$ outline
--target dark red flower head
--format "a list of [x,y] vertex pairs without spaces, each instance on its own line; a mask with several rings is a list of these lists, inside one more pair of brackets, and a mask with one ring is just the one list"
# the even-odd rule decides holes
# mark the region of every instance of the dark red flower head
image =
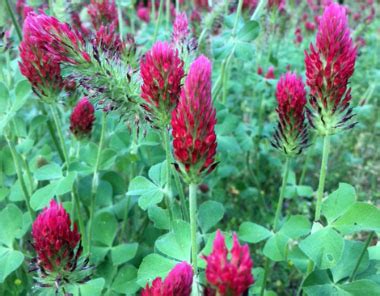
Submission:
[[105,25],[114,24],[117,28],[118,24],[118,18],[116,5],[114,0],[91,0],[89,5],[87,7],[88,13],[90,16],[92,24],[95,29],[99,29],[101,25]]
[[351,97],[351,92],[348,86],[348,81],[354,71],[356,56],[356,49],[351,38],[345,8],[335,3],[333,3],[326,8],[320,20],[316,41],[316,45],[311,44],[309,53],[305,51],[305,58],[307,85],[310,87],[311,99],[310,103],[313,110],[310,114],[311,123],[321,134],[333,134],[339,129],[353,127],[349,123],[352,116],[352,108],[349,108]]
[[265,78],[268,79],[275,79],[274,67],[272,66],[271,65],[268,69],[266,75],[265,73]]
[[170,272],[164,281],[160,278],[156,278],[151,285],[147,284],[145,290],[144,288],[140,296],[190,296],[191,294],[193,278],[193,271],[191,266],[186,262],[181,262],[176,265]]
[[83,39],[79,32],[75,32],[70,26],[69,24],[61,22],[55,18],[42,13],[40,14],[36,14],[32,12],[27,17],[23,26],[23,42],[29,43],[29,46],[34,46],[44,51],[44,53],[57,62],[64,62],[74,64],[89,62],[91,59],[85,49],[85,44]]
[[177,13],[173,26],[173,30],[171,38],[173,43],[176,45],[186,45],[189,38],[190,33],[188,19],[186,15],[186,13],[179,13],[178,15]]
[[252,273],[253,262],[251,258],[248,245],[241,246],[235,233],[233,236],[233,246],[230,252],[228,250],[226,246],[224,237],[218,229],[214,242],[212,252],[210,255],[203,257],[207,264],[205,274],[206,272],[206,279],[209,285],[207,294],[212,295],[217,292],[222,296],[240,296],[248,290],[250,286],[254,283],[254,279]]
[[167,43],[158,42],[153,45],[151,50],[147,52],[141,60],[140,65],[141,76],[143,81],[141,88],[141,97],[145,100],[144,109],[146,110],[151,121],[162,127],[166,126],[170,120],[170,114],[177,104],[180,95],[181,87],[181,81],[184,75],[183,62],[178,55],[178,51],[174,49]]
[[61,204],[57,204],[55,200],[52,200],[49,207],[45,208],[38,216],[34,222],[32,228],[33,245],[37,255],[39,265],[43,270],[53,272],[64,271],[68,271],[75,267],[77,258],[81,252],[79,244],[81,237],[77,230],[76,223],[71,230],[71,221],[69,216]]
[[125,48],[125,46],[122,41],[121,41],[118,33],[116,32],[114,24],[110,24],[112,25],[106,26],[101,25],[99,29],[97,31],[94,39],[93,40],[93,45],[97,47],[103,51],[103,52],[112,57],[116,54],[117,55],[121,55]]
[[216,111],[212,104],[211,93],[211,62],[204,56],[200,56],[194,61],[190,67],[189,72],[182,90],[180,99],[178,104],[172,115],[172,129],[174,153],[179,168],[187,181],[196,183],[203,173],[209,173],[216,167],[215,158],[217,144],[216,141],[216,135],[214,130],[216,122]]
[[280,77],[277,85],[276,96],[278,104],[277,113],[278,113],[279,121],[278,127],[274,136],[273,146],[281,150],[288,155],[299,154],[304,149],[307,144],[308,139],[307,130],[305,123],[305,117],[306,95],[305,87],[300,77],[293,73],[289,72]]
[[95,118],[94,111],[94,107],[88,99],[84,96],[78,103],[73,110],[70,119],[70,130],[77,138],[81,138],[90,136]]

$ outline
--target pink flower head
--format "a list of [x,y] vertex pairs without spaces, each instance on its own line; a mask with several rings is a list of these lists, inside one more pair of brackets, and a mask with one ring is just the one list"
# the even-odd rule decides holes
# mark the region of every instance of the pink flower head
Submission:
[[195,60],[190,67],[189,72],[182,90],[180,99],[178,104],[172,115],[172,129],[174,153],[177,163],[177,167],[183,174],[187,181],[195,181],[200,177],[203,172],[209,173],[216,167],[215,158],[217,144],[216,141],[216,135],[214,130],[216,122],[216,111],[212,104],[211,95],[211,63],[206,57],[202,55]]
[[97,31],[94,39],[93,40],[93,45],[98,48],[102,50],[105,53],[112,56],[116,53],[119,55],[121,55],[125,48],[125,46],[122,41],[121,41],[118,33],[116,32],[114,24],[110,24],[112,25],[106,26],[101,25],[99,29]]
[[178,55],[178,51],[174,49],[167,43],[158,42],[153,45],[151,50],[147,52],[141,60],[140,65],[141,76],[143,81],[141,88],[141,95],[145,102],[143,106],[147,112],[149,117],[149,120],[161,126],[166,126],[170,118],[170,114],[177,104],[179,98],[181,87],[181,81],[184,75],[183,62]]
[[318,129],[322,134],[329,134],[333,133],[340,128],[349,128],[353,126],[352,124],[347,124],[352,117],[352,110],[349,106],[351,98],[351,94],[350,90],[347,86],[348,82],[354,71],[356,56],[356,49],[350,36],[350,31],[348,25],[348,21],[344,7],[334,3],[326,8],[320,21],[316,41],[316,45],[311,44],[309,53],[305,51],[305,58],[307,85],[310,87],[311,99],[310,103],[314,112],[309,114],[311,125]]
[[308,31],[312,32],[314,31],[316,27],[315,23],[308,21],[306,21],[305,24],[305,29]]
[[289,155],[300,154],[307,144],[308,138],[305,122],[306,91],[302,79],[295,74],[289,72],[280,77],[277,85],[276,94],[278,105],[277,111],[279,119],[279,123],[272,144],[276,148],[284,152],[285,154]]
[[190,33],[189,28],[188,17],[187,19],[186,13],[179,13],[181,14],[177,14],[173,26],[172,38],[171,36],[172,42],[176,45],[185,45]]
[[271,65],[268,69],[268,70],[265,76],[266,79],[275,79],[274,67],[272,66]]
[[88,36],[92,33],[90,31],[83,23],[78,12],[76,11],[71,11],[70,14],[71,21],[73,28],[81,34],[86,37],[90,37]]
[[[211,254],[203,257],[207,264],[205,274],[206,272],[206,280],[210,286],[208,290],[210,292],[215,291],[222,296],[226,295],[237,296],[243,295],[254,282],[254,279],[251,271],[253,267],[253,263],[250,254],[248,245],[241,246],[235,233],[233,236],[233,246],[230,252],[228,250],[226,246],[224,237],[218,229],[214,242]],[[229,252],[231,260],[229,259]]]
[[116,26],[118,25],[118,21],[117,10],[116,5],[114,0],[91,0],[89,5],[87,7],[88,13],[90,16],[92,24],[95,29],[99,29],[101,25],[113,24]]
[[243,0],[243,2],[242,7],[243,11],[252,12],[256,9],[258,2],[258,0]]
[[194,1],[195,9],[199,10],[203,10],[207,11],[211,9],[210,8],[208,0],[196,0]]
[[263,76],[263,69],[260,65],[257,70],[257,74],[261,76],[262,74]]
[[32,228],[33,246],[37,254],[38,264],[40,268],[51,272],[56,271],[69,271],[76,267],[76,261],[80,254],[81,250],[80,244],[79,244],[81,237],[77,230],[76,223],[71,230],[71,221],[69,216],[61,204],[57,204],[55,200],[52,200],[49,207],[45,208],[38,216],[34,222]]
[[26,4],[26,0],[17,0],[16,7],[16,12],[21,16],[22,20],[26,20],[25,19],[28,15],[30,13],[34,11],[33,7],[29,6]]
[[74,108],[70,118],[70,131],[78,138],[88,137],[91,133],[93,125],[95,118],[94,111],[94,107],[86,97],[83,97]]
[[176,265],[170,272],[164,281],[160,278],[154,279],[150,288],[148,283],[143,291],[142,290],[141,296],[190,296],[191,294],[193,278],[193,271],[191,266],[186,262],[181,262]]
[[64,62],[73,64],[90,62],[91,58],[85,50],[85,44],[81,35],[73,30],[72,29],[69,24],[61,22],[55,18],[42,13],[40,14],[30,13],[25,20],[23,28],[23,42],[31,44],[42,50],[56,62]]
[[145,7],[142,2],[140,2],[137,8],[137,15],[139,19],[147,23],[151,22],[150,21],[150,11],[149,7]]

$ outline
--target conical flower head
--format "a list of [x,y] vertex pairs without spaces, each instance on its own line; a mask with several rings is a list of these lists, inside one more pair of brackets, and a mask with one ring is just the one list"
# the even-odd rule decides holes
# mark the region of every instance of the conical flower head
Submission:
[[120,57],[123,52],[125,48],[124,43],[120,39],[119,34],[116,32],[114,23],[108,26],[101,26],[97,31],[94,39],[93,40],[93,45],[99,49],[108,56],[112,58],[116,57]]
[[217,147],[215,130],[216,118],[216,111],[212,104],[211,95],[211,62],[204,56],[200,56],[194,61],[190,67],[189,72],[182,90],[180,99],[178,104],[172,115],[172,129],[174,153],[177,162],[177,166],[187,182],[193,182],[197,183],[204,173],[210,173],[216,166],[215,160],[216,148]]
[[[226,246],[224,237],[218,229],[214,242],[212,252],[209,256],[204,256],[207,265],[206,268],[206,279],[209,285],[208,290],[208,295],[212,295],[217,292],[222,296],[242,296],[254,282],[254,279],[251,272],[253,265],[252,258],[251,260],[248,245],[241,246],[235,233],[233,236],[233,246],[230,252],[228,250]],[[230,253],[230,259],[228,259]]]
[[170,120],[170,114],[177,104],[181,89],[181,81],[184,75],[183,62],[178,55],[178,51],[174,49],[167,43],[158,42],[153,45],[151,50],[147,52],[141,60],[140,65],[141,76],[143,81],[141,88],[142,97],[145,101],[143,107],[147,112],[148,120],[161,127],[166,127]]
[[309,117],[312,126],[316,128],[321,134],[332,134],[343,128],[349,128],[354,125],[349,121],[352,119],[352,108],[350,108],[351,92],[348,87],[348,81],[354,71],[356,56],[356,49],[351,38],[345,8],[339,4],[333,3],[326,8],[320,20],[316,41],[316,45],[310,45],[310,53],[305,52],[305,59],[307,84],[310,88],[311,98],[310,102],[312,109],[309,113]]
[[55,200],[52,200],[49,207],[45,208],[38,216],[34,222],[32,228],[33,245],[37,255],[38,266],[45,271],[54,272],[69,271],[76,267],[76,260],[80,253],[80,249],[79,244],[81,237],[77,230],[76,223],[71,230],[71,221],[69,216],[61,204],[57,204]]
[[177,13],[173,26],[172,38],[171,36],[172,42],[176,45],[186,45],[186,43],[189,37],[190,33],[188,19],[186,15],[186,13],[179,13],[178,15]]
[[32,12],[27,17],[23,26],[23,35],[25,39],[24,41],[34,45],[41,50],[53,60],[57,62],[64,62],[73,64],[88,63],[91,59],[85,49],[85,44],[81,35],[73,30],[72,29],[69,24],[61,22],[55,18],[42,13],[40,14],[36,14]]
[[153,281],[151,286],[148,284],[141,294],[143,296],[190,296],[191,294],[193,278],[193,271],[191,266],[186,262],[181,262],[176,265],[170,272],[163,282],[161,278],[157,278]]
[[90,136],[95,118],[94,111],[95,113],[94,107],[88,99],[84,96],[78,103],[75,107],[70,117],[70,131],[79,139]]
[[298,78],[296,74],[289,72],[280,77],[277,85],[276,94],[278,105],[277,111],[279,119],[278,127],[275,133],[272,145],[290,156],[301,153],[307,144],[308,138],[307,129],[305,123],[305,117],[306,95],[305,87],[300,76]]
[[107,25],[112,24],[118,27],[118,21],[117,8],[114,0],[91,0],[89,5],[87,6],[87,10],[89,15],[91,19],[91,23],[96,30],[100,28],[103,25]]

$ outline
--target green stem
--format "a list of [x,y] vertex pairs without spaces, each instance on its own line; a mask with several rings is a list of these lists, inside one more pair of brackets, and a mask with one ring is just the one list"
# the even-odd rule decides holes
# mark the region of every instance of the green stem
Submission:
[[99,181],[98,174],[99,165],[100,163],[101,153],[104,142],[106,126],[106,117],[107,113],[103,111],[102,112],[102,116],[101,127],[100,138],[98,148],[97,155],[93,171],[93,176],[91,190],[90,216],[90,220],[88,236],[88,244],[87,255],[88,253],[89,255],[91,242],[92,234],[93,223],[94,219],[95,205],[96,194]]
[[6,8],[7,6],[8,13],[10,16],[14,25],[17,35],[20,41],[22,40],[22,34],[20,26],[18,23],[14,13],[9,2],[9,0],[5,0]]
[[65,142],[62,131],[62,129],[58,116],[56,107],[55,107],[51,104],[50,103],[50,108],[56,128],[62,151],[64,160],[66,164],[67,170],[69,169],[69,159]]
[[314,222],[315,221],[319,221],[320,219],[321,210],[322,202],[324,191],[325,182],[327,171],[328,163],[328,159],[330,147],[330,140],[329,135],[325,135],[324,138],[323,150],[322,155],[322,161],[320,171],[319,183],[317,193],[317,199]]
[[[170,20],[170,0],[166,0],[166,29],[169,30]],[[164,0],[160,0],[162,1]]]
[[251,18],[251,20],[253,20],[257,21],[261,14],[263,9],[265,6],[267,1],[265,0],[260,0],[260,1],[255,10]]
[[121,6],[118,0],[117,9],[118,17],[119,33],[119,37],[122,42],[123,40],[123,22]]
[[359,268],[361,262],[363,258],[370,243],[371,242],[374,235],[374,232],[371,232],[368,237],[363,248],[361,253],[360,256],[359,256],[354,269],[349,279],[349,282],[352,282],[355,278],[357,272]]
[[285,189],[286,187],[288,177],[290,165],[290,158],[288,157],[286,157],[286,161],[285,163],[283,176],[282,183],[280,191],[280,194],[278,202],[274,219],[273,224],[273,230],[276,231],[277,231],[279,221],[283,205]]
[[10,150],[14,164],[16,171],[17,177],[20,183],[22,191],[23,191],[25,202],[27,209],[30,215],[32,220],[34,220],[35,214],[34,216],[34,211],[31,209],[30,204],[30,196],[25,183],[22,173],[16,150],[14,145],[10,139],[6,134],[4,134],[5,138],[10,149]]
[[304,181],[305,179],[306,173],[310,159],[311,159],[312,149],[309,149],[309,151],[307,151],[306,159],[305,159],[301,174],[299,182],[299,185],[304,185]]
[[266,284],[269,271],[270,263],[270,259],[268,258],[266,258],[264,269],[263,281],[262,284],[260,294],[260,296],[263,296],[265,292]]
[[240,18],[241,13],[243,4],[243,0],[239,0],[237,9],[236,14],[236,15],[233,28],[232,33],[232,37],[235,37],[237,30],[238,23]]
[[168,209],[170,216],[171,223],[171,226],[174,219],[173,204],[172,192],[171,181],[171,154],[169,138],[169,134],[167,128],[162,128],[162,140],[163,140],[166,157],[167,180],[166,187],[166,201]]
[[197,276],[198,272],[197,259],[198,252],[197,245],[197,238],[196,234],[197,230],[197,204],[196,195],[197,185],[193,183],[189,184],[189,213],[190,219],[191,241],[191,247],[192,263],[195,276]]
[[163,8],[163,4],[164,0],[160,0],[158,15],[155,26],[153,38],[153,42],[154,44],[157,38],[158,31],[161,20],[161,17]]

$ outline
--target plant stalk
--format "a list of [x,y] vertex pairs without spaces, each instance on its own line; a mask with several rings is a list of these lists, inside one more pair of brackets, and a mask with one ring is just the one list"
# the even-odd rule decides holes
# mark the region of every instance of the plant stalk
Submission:
[[328,159],[330,147],[330,140],[329,135],[325,135],[324,138],[323,150],[322,155],[322,159],[320,171],[319,183],[317,193],[317,199],[314,222],[315,221],[319,221],[320,220],[322,201],[324,192],[325,182],[327,171],[328,163]]
[[22,191],[23,191],[25,203],[28,211],[31,217],[32,221],[34,220],[35,216],[34,212],[30,206],[30,196],[23,177],[20,164],[18,158],[17,152],[14,145],[10,139],[5,133],[4,135],[7,143],[10,149],[14,165],[16,170],[16,174],[21,186]]
[[286,157],[286,161],[285,163],[283,176],[282,183],[280,191],[280,194],[276,210],[275,217],[273,223],[273,231],[277,231],[278,226],[281,213],[283,205],[284,197],[285,190],[289,173],[290,163],[290,158],[288,157]]
[[192,263],[195,276],[197,276],[198,272],[197,257],[198,253],[197,244],[197,239],[196,235],[197,229],[197,204],[196,195],[197,185],[193,183],[189,184],[189,212],[190,220],[191,242],[191,249]]
[[374,231],[372,231],[369,235],[367,239],[360,255],[361,256],[359,256],[354,269],[349,279],[349,282],[352,282],[355,278],[357,272],[359,268],[361,262],[370,243],[371,242],[374,235]]
[[101,153],[103,147],[105,135],[106,125],[106,117],[107,113],[103,111],[102,110],[102,114],[101,129],[99,143],[98,148],[97,155],[93,172],[93,176],[91,190],[90,216],[90,220],[88,236],[88,244],[87,255],[90,251],[90,249],[92,234],[94,217],[95,207],[96,194],[99,181],[98,171],[100,163]]
[[21,29],[19,23],[18,23],[14,13],[11,6],[9,2],[9,0],[5,0],[6,8],[7,6],[8,14],[9,14],[11,18],[16,31],[18,37],[21,42],[22,39],[22,34]]
[[163,4],[164,0],[160,0],[158,15],[158,18],[157,16],[154,32],[153,38],[153,42],[154,44],[157,38],[158,31],[161,20],[161,17],[163,8]]

